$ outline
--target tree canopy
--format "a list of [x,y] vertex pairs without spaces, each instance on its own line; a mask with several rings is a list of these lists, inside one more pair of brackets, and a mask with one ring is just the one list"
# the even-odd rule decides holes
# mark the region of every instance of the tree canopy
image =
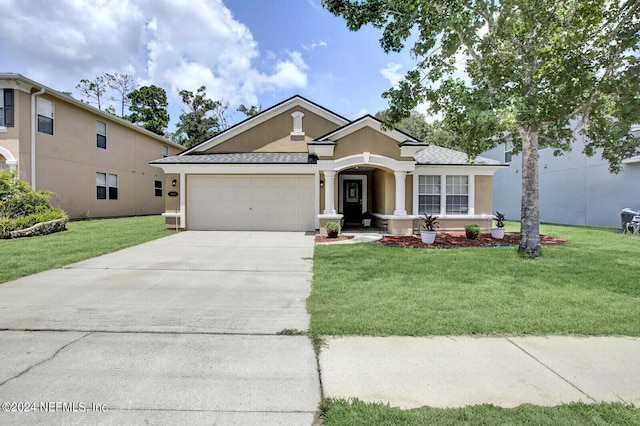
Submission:
[[[620,172],[622,160],[638,153],[640,141],[631,135],[630,126],[640,118],[640,62],[638,58],[640,37],[640,3],[636,0],[574,0],[550,2],[543,0],[462,0],[453,2],[412,0],[323,0],[323,5],[333,14],[344,17],[349,29],[357,30],[368,23],[382,30],[380,45],[385,52],[401,51],[409,39],[415,40],[410,50],[417,63],[397,86],[391,88],[382,95],[389,100],[388,120],[393,124],[398,122],[420,103],[428,102],[432,112],[443,113],[445,125],[456,133],[459,147],[472,158],[506,140],[513,142],[513,153],[522,151],[521,253],[535,257],[540,255],[539,216],[538,145],[542,143],[555,149],[557,154],[570,150],[579,135],[585,136],[585,155],[599,154],[609,162],[611,171]],[[466,78],[457,78],[455,72],[463,70]]]
[[102,109],[102,103],[103,97],[109,86],[109,80],[107,76],[96,76],[93,80],[81,79],[79,84],[76,87],[84,97],[86,102],[90,104],[94,104],[98,109]]
[[[119,103],[120,107],[120,117],[125,118],[125,108],[129,103],[129,99],[127,95],[136,87],[133,76],[127,74],[113,73],[115,74],[106,73],[103,75],[97,76],[92,80],[86,79],[82,79],[76,87],[81,93],[85,102],[95,105],[97,108],[102,110],[105,98],[111,89],[113,94],[106,99]],[[104,110],[109,113],[118,116],[114,105],[108,105]],[[63,93],[71,95],[71,92],[63,92]]]
[[[425,115],[413,109],[408,116],[402,118],[399,122],[395,124],[396,128],[424,142],[447,148],[456,148],[455,134],[448,130],[444,124],[440,121],[427,122]],[[384,122],[388,122],[388,110],[384,110],[375,114],[375,117]]]
[[237,111],[242,113],[246,115],[248,117],[252,117],[260,113],[262,108],[259,106],[252,105],[249,107],[245,106],[244,104],[240,104],[237,109]]
[[127,74],[115,73],[114,74],[106,73],[105,76],[108,82],[108,85],[115,93],[110,99],[120,104],[120,117],[125,118],[125,109],[130,103],[130,98],[128,95],[136,88],[136,84],[132,75]]
[[164,135],[170,119],[167,109],[168,104],[165,90],[152,84],[151,86],[143,86],[129,93],[127,96],[130,101],[129,109],[132,113],[125,118],[135,124],[140,125],[144,128],[159,135]]
[[208,99],[206,95],[206,87],[202,86],[195,92],[184,90],[179,91],[182,101],[186,108],[179,117],[179,121],[176,126],[176,130],[171,136],[174,141],[188,147],[192,147],[211,138],[221,131],[227,128],[227,123],[225,113],[228,106],[221,101]]

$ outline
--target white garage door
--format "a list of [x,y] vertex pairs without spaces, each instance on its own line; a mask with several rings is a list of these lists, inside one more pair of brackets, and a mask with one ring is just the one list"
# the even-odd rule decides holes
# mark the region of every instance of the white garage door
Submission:
[[192,175],[187,177],[187,228],[194,230],[256,230],[279,231],[309,231],[315,229],[314,177],[307,175],[288,175],[268,176],[264,175],[244,176],[204,176]]

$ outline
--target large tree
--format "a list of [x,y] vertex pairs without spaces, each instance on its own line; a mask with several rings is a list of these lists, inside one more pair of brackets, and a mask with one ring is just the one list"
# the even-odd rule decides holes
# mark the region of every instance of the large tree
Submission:
[[214,101],[206,97],[206,86],[202,86],[195,92],[184,90],[178,91],[186,108],[186,112],[184,108],[176,126],[176,130],[171,136],[174,141],[188,147],[194,146],[209,139],[228,127],[225,113],[227,109],[227,105],[218,100]]
[[167,109],[168,105],[166,91],[159,87],[153,85],[149,86],[143,86],[127,94],[130,104],[129,109],[132,113],[124,118],[146,129],[159,135],[164,135],[170,119]]
[[127,74],[113,73],[115,74],[106,73],[105,76],[107,78],[108,86],[117,93],[109,99],[119,103],[121,108],[120,117],[125,118],[125,109],[130,103],[130,98],[128,95],[135,89],[136,85],[135,81],[132,75]]
[[[356,30],[367,24],[383,30],[380,44],[385,52],[401,51],[408,39],[414,40],[411,50],[417,64],[400,83],[383,94],[390,104],[388,119],[396,123],[420,103],[429,102],[433,112],[442,112],[447,125],[457,133],[460,146],[472,158],[506,140],[512,140],[514,152],[522,152],[522,184],[520,253],[535,257],[540,256],[539,214],[538,149],[540,142],[555,149],[558,154],[569,150],[579,134],[586,136],[584,152],[589,156],[599,152],[609,163],[611,172],[620,172],[622,159],[638,153],[640,142],[629,133],[631,124],[640,120],[640,63],[638,59],[640,36],[640,3],[636,0],[571,0],[550,2],[546,0],[351,0],[323,0],[324,6],[332,13],[345,18],[349,29]],[[454,74],[461,66],[466,74],[465,79],[455,78]]]
[[107,76],[96,76],[93,80],[83,79],[80,82],[76,87],[82,94],[85,102],[95,105],[98,109],[102,109],[102,103],[103,97],[109,86],[109,80]]

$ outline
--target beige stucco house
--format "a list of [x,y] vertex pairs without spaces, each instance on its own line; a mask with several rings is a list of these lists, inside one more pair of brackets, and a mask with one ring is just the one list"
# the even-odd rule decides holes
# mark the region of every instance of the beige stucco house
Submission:
[[148,165],[151,160],[180,153],[183,147],[155,134],[48,87],[17,74],[0,74],[0,169],[14,169],[19,171],[19,177],[38,190],[50,190],[59,196],[52,204],[60,206],[72,218],[87,217],[108,217],[158,214],[164,212],[165,198],[164,174],[162,170]]
[[480,157],[469,163],[464,153],[424,143],[399,130],[383,131],[379,120],[369,115],[351,121],[299,96],[294,96],[230,128],[207,141],[177,155],[155,160],[151,164],[165,171],[165,187],[172,189],[166,199],[166,226],[197,230],[267,230],[310,231],[323,228],[327,222],[344,220],[345,225],[359,224],[363,213],[370,212],[375,218],[375,223],[393,234],[406,235],[419,228],[419,214],[426,213],[438,215],[443,229],[461,229],[466,223],[477,223],[488,229],[492,215],[492,175],[504,165],[500,162]]

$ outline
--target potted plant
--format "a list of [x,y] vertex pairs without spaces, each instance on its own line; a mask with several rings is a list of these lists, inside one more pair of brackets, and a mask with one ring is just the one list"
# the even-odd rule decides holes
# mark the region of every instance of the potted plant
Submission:
[[470,239],[476,239],[482,229],[480,225],[474,224],[466,224],[464,230],[465,228],[465,233],[467,238]]
[[373,217],[370,212],[365,212],[362,216],[362,222],[364,227],[370,227]]
[[437,216],[427,215],[425,214],[422,220],[422,224],[421,237],[423,244],[433,244],[435,240],[436,236],[436,229],[439,228],[439,224],[437,221]]
[[325,226],[327,233],[328,238],[337,238],[340,227],[338,223],[334,222],[328,222]]
[[505,230],[504,229],[505,224],[504,223],[505,215],[496,210],[496,214],[494,218],[495,222],[496,228],[492,228],[491,231],[492,238],[497,239],[503,239]]

